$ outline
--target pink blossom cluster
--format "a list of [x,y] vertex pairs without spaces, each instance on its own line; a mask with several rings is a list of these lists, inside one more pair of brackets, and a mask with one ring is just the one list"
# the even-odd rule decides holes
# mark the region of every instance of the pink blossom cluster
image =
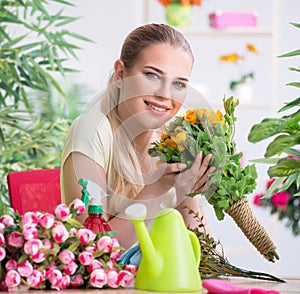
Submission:
[[74,217],[84,212],[85,208],[84,203],[77,198],[68,206],[62,203],[56,207],[54,214],[38,212],[26,212],[22,217],[17,214],[13,216],[9,215],[0,216],[0,291],[18,291],[32,289],[63,289],[69,287],[92,287],[97,288],[108,287],[115,288],[133,285],[135,276],[137,272],[137,267],[117,263],[122,250],[113,232],[96,234],[82,226]]
[[[270,199],[265,199],[263,193],[259,193],[254,195],[253,204],[257,206],[265,206],[267,202],[268,203],[273,206],[276,207],[282,211],[284,211],[287,209],[288,203],[291,197],[291,195],[286,191],[277,191],[275,190],[272,195]],[[272,184],[275,180],[275,178],[273,178],[266,182],[266,189],[268,189]]]

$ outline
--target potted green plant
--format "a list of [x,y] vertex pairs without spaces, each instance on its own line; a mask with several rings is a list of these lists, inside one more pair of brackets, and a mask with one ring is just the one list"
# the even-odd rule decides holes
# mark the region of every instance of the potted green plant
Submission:
[[[248,140],[253,143],[256,143],[270,138],[274,139],[267,145],[264,157],[265,158],[253,160],[253,162],[266,164],[270,165],[268,169],[268,177],[277,179],[270,185],[264,197],[270,197],[274,192],[293,191],[291,196],[294,197],[300,196],[299,190],[300,184],[300,152],[299,148],[300,140],[300,97],[299,97],[285,104],[278,112],[278,113],[283,115],[275,118],[265,118],[260,123],[253,125],[248,136]],[[300,55],[300,48],[279,56],[279,58],[284,58],[298,56]],[[300,88],[300,82],[291,82],[286,85],[293,87]],[[300,67],[290,67],[289,70],[296,72],[300,72]],[[300,23],[290,23],[295,27],[300,29]],[[290,189],[291,187],[295,187],[295,189]]]

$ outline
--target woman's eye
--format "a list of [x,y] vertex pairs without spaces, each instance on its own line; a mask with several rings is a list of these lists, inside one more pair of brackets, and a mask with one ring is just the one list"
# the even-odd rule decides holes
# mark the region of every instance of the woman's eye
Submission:
[[159,79],[159,77],[156,73],[150,72],[146,72],[145,74],[148,78],[153,79]]
[[177,88],[184,89],[185,89],[187,85],[186,84],[186,83],[178,81],[174,82],[174,84]]

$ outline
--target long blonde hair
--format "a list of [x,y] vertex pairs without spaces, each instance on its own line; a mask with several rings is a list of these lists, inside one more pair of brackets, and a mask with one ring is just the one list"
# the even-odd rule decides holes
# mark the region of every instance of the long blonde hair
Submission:
[[[107,184],[110,197],[108,211],[111,215],[118,213],[126,205],[128,199],[134,199],[143,186],[143,177],[141,168],[135,151],[129,136],[126,133],[126,129],[122,127],[122,123],[117,111],[117,106],[119,102],[120,91],[114,84],[114,72],[109,79],[106,92],[102,95],[101,106],[101,110],[108,118],[112,128],[114,136],[112,163],[107,174]],[[147,24],[137,28],[130,33],[125,40],[122,48],[120,58],[123,61],[125,70],[130,70],[135,64],[139,58],[143,50],[154,44],[167,44],[175,48],[180,48],[191,55],[194,58],[189,44],[182,34],[173,28],[165,24]]]

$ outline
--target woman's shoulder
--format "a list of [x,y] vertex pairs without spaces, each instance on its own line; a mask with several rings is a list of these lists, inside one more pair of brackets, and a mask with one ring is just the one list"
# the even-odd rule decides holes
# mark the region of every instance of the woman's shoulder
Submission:
[[111,127],[108,119],[105,114],[100,111],[100,109],[96,111],[95,110],[86,112],[82,114],[74,120],[73,125],[72,123],[72,128],[75,128],[80,131],[87,132],[96,132],[100,131],[104,132],[106,130],[111,133]]

